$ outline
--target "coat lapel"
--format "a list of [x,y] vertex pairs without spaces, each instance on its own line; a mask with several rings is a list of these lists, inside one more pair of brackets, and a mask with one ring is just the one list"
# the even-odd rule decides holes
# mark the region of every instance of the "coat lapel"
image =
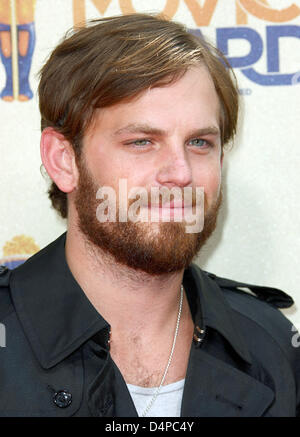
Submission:
[[202,348],[196,348],[192,346],[191,353],[182,402],[181,416],[190,417],[257,417],[262,416],[273,400],[274,394],[271,389],[252,377],[225,363],[208,354]]

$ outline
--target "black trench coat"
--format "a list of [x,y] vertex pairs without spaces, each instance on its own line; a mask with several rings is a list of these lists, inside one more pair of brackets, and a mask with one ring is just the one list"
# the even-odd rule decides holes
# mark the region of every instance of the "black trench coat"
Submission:
[[[71,274],[65,259],[65,233],[55,241],[13,271],[2,268],[0,276],[0,319],[2,331],[5,335],[5,347],[0,346],[0,417],[35,416],[94,416],[135,417],[137,413],[123,377],[110,355],[108,341],[110,327],[91,304]],[[194,263],[184,273],[184,283],[195,326],[194,337],[191,347],[182,401],[181,417],[209,417],[296,416],[299,403],[300,359],[297,336],[291,324],[276,307],[289,307],[293,302],[289,296],[279,290],[243,284],[220,278],[203,271]],[[247,286],[256,296],[238,289]],[[124,326],[124,341],[126,341],[126,326]]]

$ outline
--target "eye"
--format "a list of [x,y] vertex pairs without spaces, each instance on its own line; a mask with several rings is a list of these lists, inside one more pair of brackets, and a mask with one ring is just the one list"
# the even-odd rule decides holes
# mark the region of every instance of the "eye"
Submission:
[[199,148],[203,148],[205,146],[209,146],[209,143],[207,141],[200,138],[194,138],[189,141],[189,145],[190,144],[193,146],[195,146]]
[[130,144],[136,146],[145,146],[149,144],[150,142],[149,140],[145,139],[139,139],[141,140],[136,140],[131,142]]
[[147,152],[151,150],[152,150],[154,142],[153,141],[146,138],[141,138],[139,139],[129,139],[125,142],[123,144],[125,147],[127,151],[138,153]]

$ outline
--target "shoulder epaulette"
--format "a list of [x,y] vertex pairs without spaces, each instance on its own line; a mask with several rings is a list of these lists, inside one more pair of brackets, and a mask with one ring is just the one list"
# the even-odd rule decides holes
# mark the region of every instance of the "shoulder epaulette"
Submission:
[[11,272],[10,268],[9,270],[5,265],[0,265],[0,287],[5,287],[9,285],[9,281]]
[[239,291],[244,292],[239,288],[246,288],[250,290],[257,298],[270,304],[278,308],[288,308],[294,304],[293,298],[281,290],[275,288],[263,286],[254,285],[235,281],[219,277],[211,273],[205,272],[211,279],[215,280],[219,287],[227,289],[235,289]]
[[8,291],[9,281],[10,283],[10,277],[12,270],[8,269],[5,265],[1,265],[0,268],[0,318],[1,322],[12,310],[13,312],[13,307],[10,294]]

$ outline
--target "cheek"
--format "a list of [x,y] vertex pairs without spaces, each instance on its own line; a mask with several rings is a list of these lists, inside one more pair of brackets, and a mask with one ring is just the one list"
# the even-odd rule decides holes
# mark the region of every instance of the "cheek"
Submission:
[[220,190],[221,180],[221,162],[217,162],[213,163],[210,163],[210,165],[199,165],[195,170],[195,176],[194,181],[195,185],[199,187],[203,187],[206,194],[210,197],[218,194]]
[[116,159],[110,158],[112,159],[104,159],[94,160],[92,167],[91,165],[94,178],[97,182],[99,186],[106,186],[111,187],[118,192],[120,187],[120,181],[122,178],[122,186],[124,186],[123,180],[127,180],[126,181],[128,192],[132,187],[147,186],[147,177],[146,170],[149,171],[149,169],[144,168],[141,166],[134,165],[130,159],[124,160]]
[[113,156],[105,153],[101,153],[97,152],[90,156],[89,155],[88,165],[91,172],[95,180],[100,186],[106,186],[117,187],[119,178],[127,177],[126,172],[123,167],[121,162]]
[[129,187],[140,187],[138,186],[146,187],[150,184],[153,178],[156,171],[156,168],[148,157],[145,155],[138,157],[132,156],[120,157],[116,158],[113,162],[113,167],[108,171],[108,175],[113,175],[116,179],[117,183],[119,179],[126,179]]

